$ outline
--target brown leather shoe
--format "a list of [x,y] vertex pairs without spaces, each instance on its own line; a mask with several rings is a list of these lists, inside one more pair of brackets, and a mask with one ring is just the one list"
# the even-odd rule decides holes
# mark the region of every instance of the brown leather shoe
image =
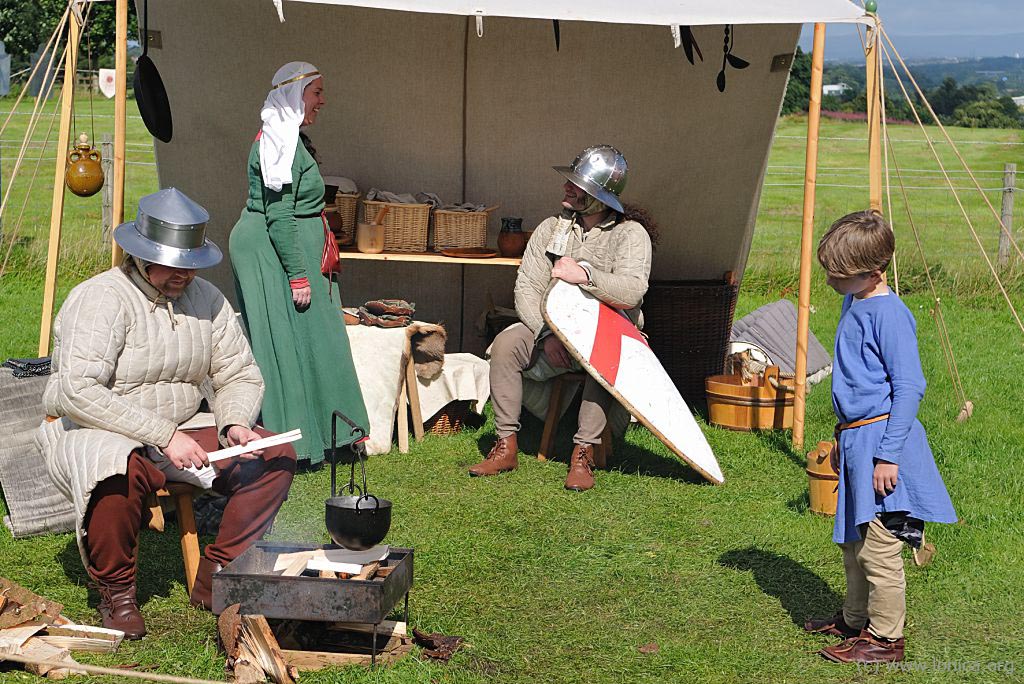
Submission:
[[845,621],[843,613],[841,611],[834,616],[826,618],[808,618],[804,624],[804,628],[807,632],[824,634],[847,639],[859,636],[861,629],[855,628],[848,625]]
[[470,476],[489,476],[511,471],[516,469],[518,465],[517,454],[517,435],[514,433],[506,437],[498,439],[483,461],[473,466],[469,470]]
[[587,444],[576,444],[573,450],[565,483],[565,489],[576,491],[585,491],[594,487],[595,482],[593,472],[595,466],[593,445]]
[[827,647],[819,651],[820,655],[833,662],[867,664],[897,662],[904,660],[905,641],[902,637],[893,641],[879,639],[866,630],[862,630],[859,635],[832,646]]
[[221,570],[222,566],[204,557],[201,557],[196,577],[190,597],[190,602],[194,607],[206,610],[212,610],[212,578],[213,574]]
[[95,587],[99,592],[101,599],[98,610],[102,620],[103,627],[122,631],[126,639],[135,640],[143,638],[146,634],[145,622],[139,610],[136,596],[136,587],[134,583],[126,585],[109,585],[96,583]]

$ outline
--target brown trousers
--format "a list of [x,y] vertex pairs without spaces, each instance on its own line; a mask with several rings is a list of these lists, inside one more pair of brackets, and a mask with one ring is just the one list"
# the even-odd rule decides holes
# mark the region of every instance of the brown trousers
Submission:
[[[135,578],[139,533],[142,525],[147,495],[163,487],[167,481],[164,474],[147,458],[138,451],[129,455],[127,473],[102,480],[92,491],[84,522],[86,547],[90,563],[88,571],[93,580],[103,584],[119,585],[134,582]],[[212,489],[229,498],[215,542],[207,546],[204,553],[211,562],[225,565],[262,537],[286,499],[296,467],[296,456],[291,443],[265,449],[261,458],[253,460],[233,459],[212,464],[217,474]],[[207,453],[219,449],[216,427],[187,432]],[[263,437],[273,434],[258,427],[254,430]]]
[[862,628],[868,623],[868,629],[876,636],[894,640],[903,636],[906,612],[905,605],[905,592],[906,586],[902,553],[903,542],[890,533],[879,519],[875,518],[861,527],[862,538],[858,541],[841,544],[847,581],[847,594],[843,607],[843,616],[847,624],[855,628]]
[[[490,370],[490,385],[497,437],[503,438],[519,431],[523,396],[523,372],[533,366],[542,350],[536,345],[534,335],[525,325],[517,325],[506,329],[497,336],[491,349]],[[607,411],[612,397],[596,380],[588,376],[584,384],[581,406],[578,419],[578,429],[573,441],[578,444],[601,444],[601,436],[607,423]]]

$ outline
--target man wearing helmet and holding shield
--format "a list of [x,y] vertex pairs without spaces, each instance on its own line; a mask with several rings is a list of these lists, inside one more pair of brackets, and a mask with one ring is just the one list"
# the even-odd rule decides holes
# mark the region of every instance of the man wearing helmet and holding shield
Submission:
[[[491,349],[490,381],[498,440],[482,462],[468,469],[471,476],[489,476],[517,468],[517,444],[524,378],[543,382],[563,373],[582,370],[557,337],[546,327],[541,311],[544,295],[553,278],[574,284],[611,306],[622,310],[638,327],[641,323],[641,305],[648,286],[652,255],[651,224],[643,212],[626,211],[619,198],[626,182],[627,164],[621,152],[608,145],[597,145],[582,151],[569,167],[553,167],[564,177],[562,211],[540,223],[529,241],[516,277],[515,306],[520,322],[499,333]],[[594,487],[594,445],[600,445],[613,398],[589,375],[585,384],[565,489],[583,491]]]
[[[263,380],[233,309],[214,285],[196,276],[196,270],[216,265],[222,258],[220,249],[205,237],[208,212],[179,191],[171,188],[141,198],[136,221],[120,225],[113,236],[127,254],[123,264],[91,278],[72,289],[54,322],[53,373],[42,399],[48,416],[36,436],[53,483],[75,506],[77,543],[90,581],[100,594],[99,610],[104,626],[120,630],[131,640],[145,636],[145,625],[137,604],[135,579],[139,532],[144,521],[146,496],[175,480],[214,490],[228,498],[216,540],[206,547],[190,597],[193,606],[212,608],[212,574],[258,540],[269,527],[288,492],[295,469],[295,453],[291,445],[274,446],[210,465],[207,453],[223,446],[243,445],[271,434],[254,426],[264,392]],[[212,413],[199,412],[205,398]]]

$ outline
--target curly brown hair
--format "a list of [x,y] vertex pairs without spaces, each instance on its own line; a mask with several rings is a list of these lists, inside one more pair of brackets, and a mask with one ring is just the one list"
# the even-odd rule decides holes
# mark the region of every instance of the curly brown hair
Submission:
[[850,213],[835,221],[821,238],[817,250],[817,256],[820,264],[829,275],[839,278],[850,278],[878,270],[884,273],[892,258],[895,247],[893,231],[882,215],[876,209]]
[[653,247],[656,247],[660,237],[658,225],[647,209],[635,204],[627,203],[623,203],[623,209],[622,216],[624,220],[634,221],[640,224],[647,232]]

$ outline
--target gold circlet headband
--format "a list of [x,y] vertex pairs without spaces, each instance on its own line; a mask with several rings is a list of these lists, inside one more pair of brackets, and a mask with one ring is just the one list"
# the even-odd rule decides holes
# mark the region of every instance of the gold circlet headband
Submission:
[[292,83],[298,81],[302,80],[308,77],[317,76],[321,75],[319,71],[311,71],[313,72],[304,73],[286,80],[280,83],[273,86],[271,90],[275,90]]

